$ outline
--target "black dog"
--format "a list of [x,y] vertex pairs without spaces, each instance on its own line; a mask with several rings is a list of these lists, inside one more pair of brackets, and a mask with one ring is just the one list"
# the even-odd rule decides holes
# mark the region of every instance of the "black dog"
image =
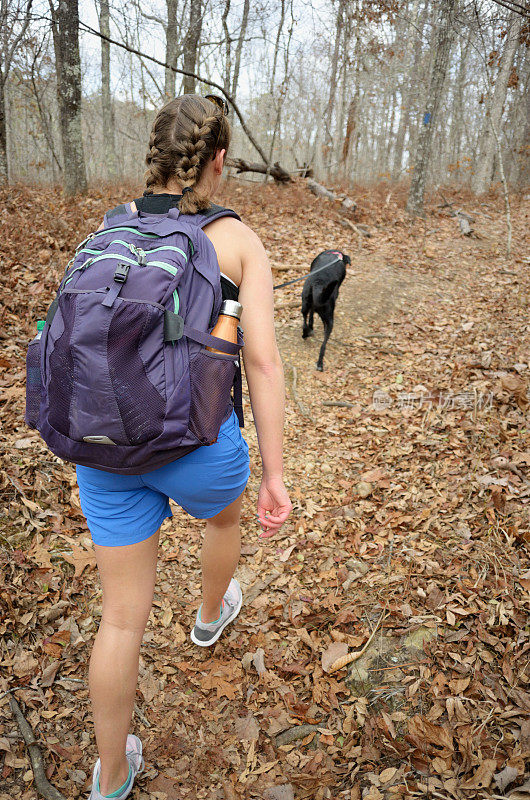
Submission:
[[338,250],[327,250],[322,252],[312,261],[309,275],[305,281],[302,293],[302,312],[304,320],[302,337],[306,338],[313,333],[313,323],[314,311],[318,314],[322,320],[324,327],[324,340],[321,347],[316,367],[317,371],[323,371],[323,360],[327,342],[332,331],[335,305],[338,295],[340,286],[346,275],[346,265],[351,264],[351,258]]

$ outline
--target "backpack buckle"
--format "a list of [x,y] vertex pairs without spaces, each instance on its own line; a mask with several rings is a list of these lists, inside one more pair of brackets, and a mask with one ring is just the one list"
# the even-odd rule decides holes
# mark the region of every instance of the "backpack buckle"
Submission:
[[109,308],[112,308],[116,299],[119,295],[123,286],[126,282],[129,271],[129,265],[122,263],[117,266],[114,275],[114,284],[107,288],[107,292],[106,297],[102,300],[102,305]]
[[126,263],[122,263],[117,265],[114,275],[114,281],[122,284],[126,282],[128,275],[130,267]]

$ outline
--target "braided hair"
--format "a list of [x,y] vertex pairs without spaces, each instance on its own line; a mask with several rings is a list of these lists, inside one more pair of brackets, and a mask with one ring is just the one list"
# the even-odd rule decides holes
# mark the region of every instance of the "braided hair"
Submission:
[[198,95],[186,94],[169,101],[157,114],[151,132],[146,160],[147,167],[145,178],[147,192],[152,193],[153,187],[165,188],[170,178],[175,178],[184,191],[178,206],[182,214],[192,214],[209,207],[210,202],[206,191],[196,188],[205,167],[219,149],[228,149],[231,135],[230,126],[221,109],[209,100]]

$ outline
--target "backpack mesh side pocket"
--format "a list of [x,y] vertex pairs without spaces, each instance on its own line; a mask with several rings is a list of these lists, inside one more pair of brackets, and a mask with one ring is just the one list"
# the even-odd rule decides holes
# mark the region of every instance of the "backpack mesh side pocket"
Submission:
[[51,351],[48,364],[50,375],[48,390],[49,422],[61,434],[68,436],[70,428],[70,412],[74,383],[74,363],[71,348],[71,342],[76,310],[76,300],[75,295],[62,295],[58,311],[62,316],[64,324],[64,330],[55,343]]
[[[237,367],[240,356],[226,354],[214,353],[203,347],[190,365],[190,375],[191,397],[189,431],[203,444],[213,444],[216,440],[230,401],[230,393],[233,385]],[[238,328],[238,343],[241,348],[243,343],[242,329]]]
[[26,398],[25,421],[30,428],[34,429],[38,428],[41,397],[43,388],[41,370],[41,340],[40,335],[32,340],[28,347],[26,359]]
[[202,349],[190,366],[191,399],[189,428],[191,432],[202,444],[212,444],[216,439],[230,399],[230,392],[234,379],[236,368],[236,356],[218,354]]

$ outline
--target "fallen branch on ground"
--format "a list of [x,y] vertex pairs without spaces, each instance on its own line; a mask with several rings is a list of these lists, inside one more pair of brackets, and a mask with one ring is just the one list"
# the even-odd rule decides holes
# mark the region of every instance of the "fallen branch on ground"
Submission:
[[9,700],[10,707],[17,724],[28,749],[30,759],[36,787],[37,793],[46,800],[67,800],[48,780],[46,776],[42,755],[31,727],[25,718],[17,701],[11,693]]
[[336,202],[340,202],[342,209],[346,212],[353,212],[356,210],[357,206],[356,202],[350,198],[346,197],[340,197],[322,185],[312,179],[307,179],[307,185],[312,193],[319,197],[323,197]]
[[297,393],[296,389],[297,383],[297,371],[295,366],[289,365],[291,369],[292,373],[291,387],[291,391],[294,400],[300,411],[303,416],[308,418],[314,423],[316,422],[305,406],[300,400]]
[[279,747],[285,745],[287,745],[304,738],[310,734],[325,726],[324,721],[320,724],[304,724],[296,726],[277,735],[274,741],[275,746]]
[[278,182],[283,183],[291,182],[291,176],[277,161],[272,165],[264,163],[249,162],[241,158],[226,158],[226,166],[235,168],[238,174],[245,172],[252,172],[270,175]]
[[460,231],[463,235],[476,238],[480,238],[479,237],[470,224],[475,221],[473,217],[459,209],[452,209],[453,203],[448,201],[440,191],[440,194],[444,202],[437,207],[442,208],[449,208],[448,215],[456,219],[459,225]]
[[350,221],[352,220],[342,218],[338,220],[339,224],[344,227],[349,228],[360,235],[369,238],[371,238],[372,235],[367,227],[363,225],[356,225]]

